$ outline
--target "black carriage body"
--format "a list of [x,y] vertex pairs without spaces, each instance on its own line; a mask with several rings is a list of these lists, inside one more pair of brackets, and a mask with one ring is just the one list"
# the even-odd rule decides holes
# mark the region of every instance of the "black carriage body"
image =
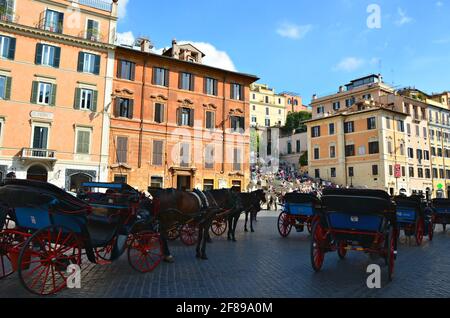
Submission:
[[319,213],[321,215],[320,220],[323,227],[330,231],[330,241],[346,241],[351,242],[354,246],[359,245],[365,248],[377,248],[376,243],[383,243],[378,239],[387,233],[390,226],[396,227],[397,222],[395,211],[395,206],[386,192],[377,190],[337,189],[329,189],[324,191],[322,198],[322,208]]
[[432,208],[434,213],[435,219],[435,223],[438,224],[446,225],[450,224],[450,199],[434,199],[432,202]]

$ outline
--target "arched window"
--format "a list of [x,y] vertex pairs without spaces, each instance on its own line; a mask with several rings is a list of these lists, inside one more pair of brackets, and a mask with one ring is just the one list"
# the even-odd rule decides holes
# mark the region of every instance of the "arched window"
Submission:
[[90,182],[92,181],[92,177],[86,174],[82,173],[78,173],[71,176],[70,177],[70,186],[69,190],[72,192],[77,192],[80,187],[82,183],[86,182]]
[[27,172],[27,180],[33,180],[38,181],[47,182],[48,178],[48,173],[46,168],[40,165],[34,165],[30,167]]

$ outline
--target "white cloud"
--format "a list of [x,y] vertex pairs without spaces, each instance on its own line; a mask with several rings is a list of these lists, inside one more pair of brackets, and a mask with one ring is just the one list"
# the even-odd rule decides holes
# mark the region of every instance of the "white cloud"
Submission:
[[120,33],[117,33],[116,40],[116,44],[119,45],[133,45],[135,40],[135,38],[134,34],[130,31],[126,32]]
[[445,4],[441,1],[437,1],[436,4],[437,7],[441,7]]
[[127,5],[129,1],[130,0],[120,0],[118,3],[118,18],[121,19],[125,18],[126,17],[127,9]]
[[395,23],[399,26],[400,26],[413,22],[413,19],[407,15],[407,14],[403,9],[399,8],[398,9],[399,18]]
[[347,57],[343,59],[332,69],[335,71],[353,72],[361,68],[366,62],[365,60],[361,58],[351,57]]
[[280,36],[292,39],[301,39],[306,36],[306,34],[310,32],[312,28],[312,25],[298,25],[290,23],[283,23],[278,27],[276,31]]

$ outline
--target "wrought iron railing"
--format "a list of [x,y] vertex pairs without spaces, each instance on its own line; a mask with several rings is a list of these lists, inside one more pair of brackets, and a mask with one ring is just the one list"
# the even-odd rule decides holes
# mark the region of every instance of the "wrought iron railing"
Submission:
[[37,26],[37,28],[55,33],[63,34],[63,24],[60,22],[58,22],[48,21],[46,17],[43,17],[39,22]]
[[26,159],[41,159],[56,160],[56,151],[52,150],[45,149],[31,148],[23,148],[21,154],[21,158]]
[[106,11],[111,12],[112,10],[112,5],[111,1],[107,2],[108,1],[98,0],[78,0],[78,2],[79,4],[89,6],[97,9]]
[[81,38],[86,39],[90,41],[99,42],[105,42],[105,37],[102,33],[95,29],[91,30],[87,29],[89,30],[83,31],[81,31],[78,36]]
[[17,23],[19,17],[12,11],[7,10],[9,11],[2,10],[0,7],[0,21],[5,22]]

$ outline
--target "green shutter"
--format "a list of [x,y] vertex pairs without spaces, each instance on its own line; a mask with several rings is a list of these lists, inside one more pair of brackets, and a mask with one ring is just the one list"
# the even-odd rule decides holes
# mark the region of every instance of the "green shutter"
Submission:
[[101,59],[99,55],[95,55],[94,73],[95,75],[99,75],[100,73],[100,63]]
[[39,82],[35,81],[33,81],[32,86],[32,92],[31,99],[31,103],[36,104],[37,102],[37,98]]
[[83,72],[84,66],[84,57],[85,53],[83,52],[79,52],[78,57],[78,64],[77,71],[79,72]]
[[170,78],[169,75],[170,77],[169,73],[170,74],[168,69],[165,69],[164,72],[165,83],[164,83],[165,85],[163,86],[169,87],[169,82]]
[[119,117],[120,115],[120,104],[121,100],[120,97],[116,97],[115,99],[114,108],[114,115],[115,117]]
[[128,117],[129,119],[133,119],[134,102],[134,101],[135,100],[131,99],[129,101],[129,106]]
[[92,112],[97,112],[98,95],[98,91],[93,91],[92,104]]
[[74,109],[80,109],[81,92],[81,89],[80,88],[76,88],[75,92],[74,105]]
[[10,38],[10,41],[8,55],[8,59],[13,60],[14,60],[15,56],[16,43],[16,39],[14,38]]
[[59,47],[55,47],[55,53],[54,62],[53,66],[56,68],[59,68],[60,64],[61,50],[61,48]]
[[195,91],[195,77],[192,73],[191,76],[191,85],[190,89],[191,91]]
[[42,60],[42,49],[43,45],[39,43],[36,46],[36,50],[35,63],[36,65],[40,65]]
[[6,100],[10,100],[11,94],[11,81],[12,81],[11,77],[6,77],[6,81],[5,90],[4,99]]
[[189,121],[190,119],[189,125],[190,127],[194,127],[194,118],[195,120],[194,116],[195,118],[194,113],[194,109],[191,109],[190,112],[190,116]]
[[130,70],[130,80],[133,81],[135,80],[135,71],[136,65],[135,63],[131,63]]
[[116,73],[117,78],[122,78],[121,74],[122,72],[122,60],[118,60],[117,63],[117,75]]
[[51,105],[49,106],[55,106],[56,102],[57,85],[56,84],[52,84],[51,89],[51,99],[49,104]]

